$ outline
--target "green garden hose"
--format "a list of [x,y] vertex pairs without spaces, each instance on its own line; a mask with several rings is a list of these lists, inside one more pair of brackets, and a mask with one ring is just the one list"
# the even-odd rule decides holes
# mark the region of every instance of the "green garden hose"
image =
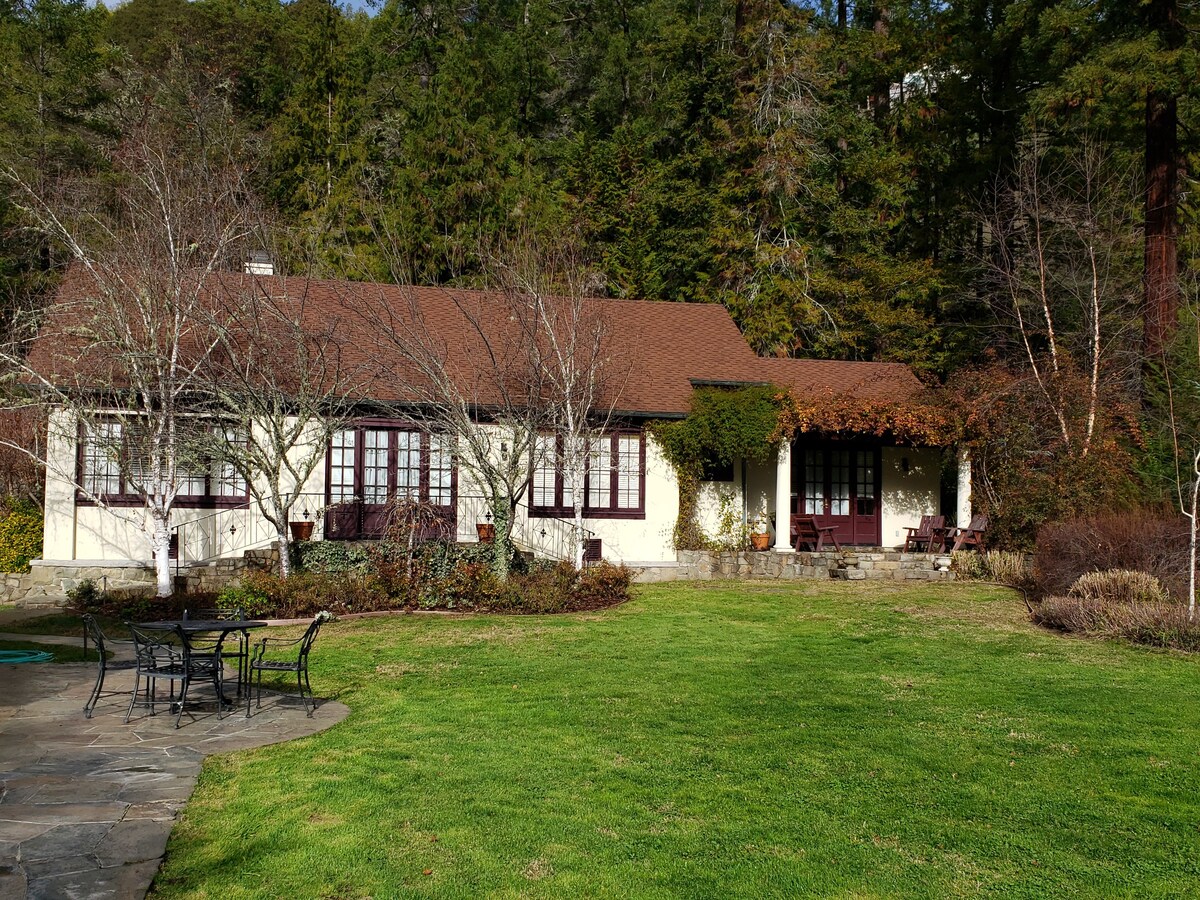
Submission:
[[37,663],[49,662],[53,660],[53,655],[49,652],[30,650],[0,650],[0,664]]

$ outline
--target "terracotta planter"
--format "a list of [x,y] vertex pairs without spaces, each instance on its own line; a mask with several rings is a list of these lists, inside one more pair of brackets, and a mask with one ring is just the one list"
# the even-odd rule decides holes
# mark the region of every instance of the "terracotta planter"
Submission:
[[311,538],[315,525],[313,521],[294,521],[289,523],[291,534],[294,541],[306,541]]
[[750,535],[750,541],[752,549],[756,551],[764,551],[769,549],[770,545],[770,537],[769,533],[755,533]]
[[477,523],[476,527],[477,531],[478,539],[481,543],[489,543],[493,541],[495,537],[495,525],[491,523]]

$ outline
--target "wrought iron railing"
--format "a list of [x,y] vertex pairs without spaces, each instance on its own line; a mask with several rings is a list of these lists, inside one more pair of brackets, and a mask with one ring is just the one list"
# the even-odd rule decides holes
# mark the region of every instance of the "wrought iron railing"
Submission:
[[[261,513],[257,504],[251,502],[244,506],[219,509],[178,523],[172,527],[176,568],[207,563],[217,559],[231,557],[250,550],[266,548],[278,539],[275,529]],[[324,535],[324,516],[319,514],[325,502],[322,494],[306,493],[300,495],[292,511],[295,521],[313,521],[312,539],[321,539]]]
[[[224,508],[177,523],[172,529],[176,569],[240,555],[250,550],[266,548],[278,539],[275,529],[262,515],[257,504],[251,502],[245,506]],[[595,540],[595,532],[585,527],[579,535],[572,520],[540,513],[532,517],[527,502],[518,503],[518,524],[513,533],[514,544],[520,550],[532,552],[539,557],[573,561],[580,543]],[[327,500],[323,494],[305,493],[300,495],[292,510],[293,521],[312,522],[311,540],[325,539]],[[492,516],[487,499],[481,495],[458,495],[458,536],[466,539],[475,524],[491,524]],[[594,562],[585,553],[585,562]]]

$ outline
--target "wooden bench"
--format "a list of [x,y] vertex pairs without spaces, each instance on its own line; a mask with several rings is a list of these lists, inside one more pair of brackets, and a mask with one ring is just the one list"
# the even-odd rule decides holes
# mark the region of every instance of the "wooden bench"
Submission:
[[836,526],[829,525],[823,526],[818,523],[815,516],[806,516],[792,515],[791,520],[791,530],[792,544],[796,551],[801,551],[801,544],[806,544],[815,552],[820,552],[827,541],[831,543],[840,554],[841,548],[834,533]]
[[945,517],[941,515],[923,515],[917,528],[906,527],[907,534],[905,539],[904,548],[906,552],[913,550],[921,550],[923,545],[926,552],[933,552],[936,548],[944,551],[945,531]]

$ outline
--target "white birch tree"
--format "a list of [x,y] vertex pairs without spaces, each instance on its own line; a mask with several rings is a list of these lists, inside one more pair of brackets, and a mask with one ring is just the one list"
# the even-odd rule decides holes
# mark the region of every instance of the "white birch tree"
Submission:
[[[151,100],[110,154],[111,171],[106,178],[75,179],[51,193],[34,189],[11,167],[0,172],[11,184],[28,224],[62,247],[71,263],[64,286],[48,310],[27,309],[1,354],[12,398],[55,408],[78,434],[107,435],[107,451],[128,492],[137,495],[143,503],[140,521],[154,559],[158,595],[173,592],[169,557],[172,511],[180,491],[194,475],[195,400],[204,387],[202,372],[218,344],[209,301],[211,289],[231,264],[238,265],[243,246],[259,221],[248,183],[248,169],[237,157],[237,142],[224,125],[232,119],[223,103],[209,97],[166,114]],[[75,470],[55,472],[99,505],[117,513],[104,492],[82,483]],[[37,462],[53,466],[48,453]]]

